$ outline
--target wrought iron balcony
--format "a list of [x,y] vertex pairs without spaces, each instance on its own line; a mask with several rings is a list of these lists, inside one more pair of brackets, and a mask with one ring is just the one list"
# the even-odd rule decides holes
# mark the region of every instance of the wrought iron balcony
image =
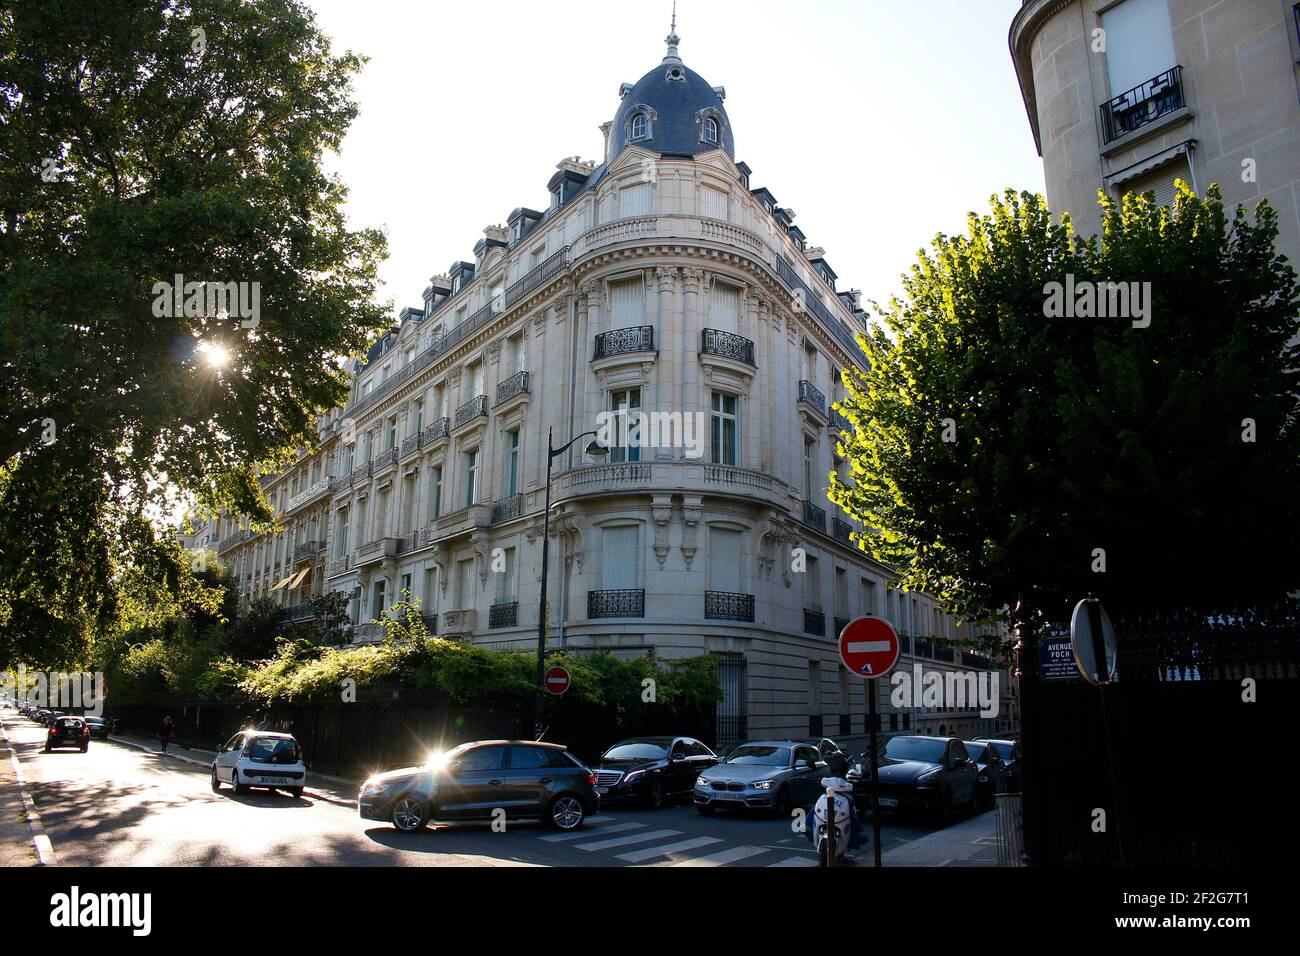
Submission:
[[436,420],[425,427],[423,433],[423,445],[429,445],[441,439],[448,437],[450,430],[450,421],[448,417],[443,417]]
[[495,603],[489,607],[489,629],[496,629],[516,626],[518,617],[518,602],[511,602],[507,603]]
[[285,513],[291,512],[312,500],[318,496],[333,490],[335,486],[335,479],[331,476],[327,476],[290,498],[285,507]]
[[423,443],[423,433],[418,431],[405,437],[402,442],[400,454],[403,459],[422,447]]
[[332,560],[327,564],[326,569],[327,577],[332,577],[346,572],[352,568],[352,559],[350,554],[345,556]]
[[756,367],[754,345],[753,341],[733,333],[706,328],[702,330],[702,353],[716,355],[737,360]]
[[829,410],[831,427],[842,432],[852,432],[852,427],[851,423],[843,413],[833,407]]
[[488,416],[487,395],[478,395],[456,409],[453,420],[453,427],[458,428],[478,417],[484,417]]
[[351,476],[352,485],[367,479],[372,475],[372,463],[368,461],[352,469]]
[[1109,143],[1123,136],[1136,131],[1160,118],[1183,107],[1185,103],[1181,81],[1181,66],[1175,66],[1132,89],[1118,95],[1100,107],[1105,142]]
[[809,381],[801,380],[799,384],[799,401],[812,407],[825,418],[826,412],[826,402],[824,394]]
[[518,493],[492,503],[491,519],[492,523],[512,520],[519,517],[522,513],[523,503],[523,493]]
[[832,523],[833,535],[835,539],[847,543],[851,543],[851,533],[853,529],[851,524],[837,516],[833,516]]
[[643,589],[620,589],[616,590],[593,590],[588,592],[587,615],[588,619],[603,618],[621,618],[644,617],[645,593]]
[[499,405],[522,394],[527,394],[530,390],[528,371],[521,371],[499,383],[497,388],[495,405]]
[[705,590],[705,619],[742,621],[752,623],[754,619],[754,596],[750,594],[732,592],[710,591]]
[[823,533],[826,531],[826,511],[822,508],[814,504],[810,501],[805,500],[803,503],[803,514],[802,519],[805,524],[815,528]]
[[373,459],[372,466],[372,474],[377,473],[382,469],[389,467],[396,464],[398,459],[398,450],[394,447],[380,453]]
[[847,618],[836,616],[833,620],[834,631],[832,636],[838,638],[844,629],[851,621]]
[[324,550],[325,546],[325,541],[314,540],[298,544],[295,548],[293,554],[293,560],[295,563],[313,558],[320,552]]
[[804,625],[803,629],[805,633],[825,636],[826,628],[826,617],[825,612],[808,608],[804,608]]
[[621,354],[648,352],[655,352],[654,333],[654,326],[640,326],[613,330],[596,335],[594,342],[593,361]]

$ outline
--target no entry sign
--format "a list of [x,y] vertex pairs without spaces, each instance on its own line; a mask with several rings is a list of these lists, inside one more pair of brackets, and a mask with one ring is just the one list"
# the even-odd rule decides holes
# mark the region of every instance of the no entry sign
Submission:
[[892,626],[885,619],[873,617],[860,617],[850,622],[841,632],[839,643],[842,663],[849,671],[866,678],[877,678],[886,674],[896,665],[900,651],[899,638]]
[[564,667],[556,665],[550,668],[545,675],[545,690],[554,695],[561,695],[570,687],[570,674]]

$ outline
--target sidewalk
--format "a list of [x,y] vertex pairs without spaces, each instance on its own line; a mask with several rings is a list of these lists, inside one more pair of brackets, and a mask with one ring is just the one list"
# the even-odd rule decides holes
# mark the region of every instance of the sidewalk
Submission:
[[[0,720],[0,825],[0,867],[11,867],[53,865],[55,861],[52,847],[44,831],[21,776],[21,767],[10,743],[4,721]],[[5,712],[5,717],[10,716],[11,712]]]
[[997,866],[996,812],[988,811],[883,852],[882,865],[888,867]]

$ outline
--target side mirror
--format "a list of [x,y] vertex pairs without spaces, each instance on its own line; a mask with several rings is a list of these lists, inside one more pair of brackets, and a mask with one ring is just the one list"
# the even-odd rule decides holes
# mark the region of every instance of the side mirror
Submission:
[[819,769],[825,769],[828,765],[825,760],[818,760],[813,763],[814,768]]

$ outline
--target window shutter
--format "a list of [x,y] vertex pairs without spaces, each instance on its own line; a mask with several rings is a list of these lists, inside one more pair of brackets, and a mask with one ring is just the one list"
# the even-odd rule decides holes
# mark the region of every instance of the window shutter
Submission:
[[1181,157],[1176,161],[1165,165],[1149,173],[1122,184],[1123,195],[1139,194],[1150,191],[1154,193],[1156,204],[1160,206],[1172,206],[1176,195],[1175,180],[1181,179],[1190,184],[1191,177],[1189,168],[1185,159]]
[[709,328],[735,334],[739,334],[740,318],[740,290],[730,285],[714,281],[710,292]]
[[726,193],[713,187],[704,186],[701,191],[701,217],[723,220],[728,220],[728,197]]
[[639,184],[621,189],[619,195],[619,218],[625,218],[643,216],[648,216],[651,211],[651,183],[640,183]]
[[709,535],[709,590],[740,593],[741,532],[733,529],[711,528]]
[[610,287],[611,311],[611,329],[645,326],[645,293],[642,279],[637,278],[628,281],[612,283]]
[[639,525],[604,527],[602,534],[602,587],[606,590],[633,589],[639,587]]

